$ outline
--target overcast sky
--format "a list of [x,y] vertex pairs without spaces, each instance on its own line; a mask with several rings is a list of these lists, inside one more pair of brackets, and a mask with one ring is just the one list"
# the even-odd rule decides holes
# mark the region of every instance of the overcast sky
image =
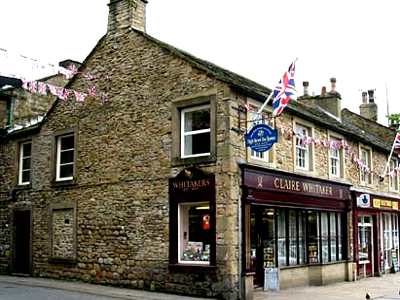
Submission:
[[[296,68],[296,84],[300,96],[303,90],[302,81],[310,81],[310,91],[319,94],[323,85],[330,87],[330,77],[337,77],[337,89],[342,95],[342,105],[358,113],[361,102],[361,90],[376,89],[380,123],[386,124],[386,99],[389,99],[390,113],[400,113],[400,103],[397,92],[400,48],[399,36],[400,22],[399,14],[400,0],[359,1],[339,0],[334,1],[318,0],[175,0],[148,0],[147,13],[147,33],[154,37],[272,88],[294,58],[299,57]],[[106,32],[109,0],[13,0],[2,1],[0,15],[0,48],[7,51],[0,51],[0,72],[5,73],[5,69],[15,67],[16,63],[4,63],[4,52],[10,57],[22,55],[42,61],[54,63],[68,58],[83,61],[101,37]]]

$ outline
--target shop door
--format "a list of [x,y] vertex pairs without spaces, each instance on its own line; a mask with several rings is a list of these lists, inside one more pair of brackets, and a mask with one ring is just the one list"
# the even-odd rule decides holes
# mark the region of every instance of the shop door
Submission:
[[373,222],[371,216],[359,216],[358,219],[358,276],[363,277],[368,277],[373,276],[373,265],[374,261],[373,244]]
[[30,274],[30,237],[31,233],[30,224],[30,211],[15,211],[14,216],[15,239],[14,272],[18,274]]
[[275,213],[273,209],[262,207],[252,206],[251,217],[251,261],[252,259],[251,267],[253,272],[255,272],[254,283],[255,286],[263,286],[264,282],[264,268],[272,268],[276,267],[276,253],[275,240],[274,236],[275,228]]

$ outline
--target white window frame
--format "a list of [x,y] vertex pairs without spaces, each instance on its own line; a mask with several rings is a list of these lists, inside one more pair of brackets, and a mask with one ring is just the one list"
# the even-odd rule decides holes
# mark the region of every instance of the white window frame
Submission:
[[202,202],[195,202],[185,203],[187,202],[178,203],[178,262],[179,264],[200,265],[210,265],[211,255],[209,256],[209,260],[207,261],[189,261],[181,260],[182,251],[181,250],[181,236],[182,232],[181,225],[181,217],[182,219],[181,212],[181,207],[184,206],[202,205],[207,206],[205,205],[210,206],[210,202],[209,201],[206,201]]
[[[362,146],[360,146],[359,154],[361,154],[359,156],[361,160],[369,169],[370,173],[368,174],[361,169],[360,170],[360,183],[364,185],[369,185],[373,184],[373,179],[371,171],[372,172],[373,171],[372,158],[372,149],[368,147]],[[363,152],[367,153],[367,162],[365,162],[363,156]]]
[[[344,155],[343,148],[340,148],[336,150],[333,150],[329,148],[328,150],[329,162],[328,166],[329,168],[328,173],[329,171],[329,177],[336,178],[344,178],[345,168]],[[343,142],[343,138],[339,136],[329,134],[329,136],[330,140],[340,144]],[[337,174],[333,174],[332,171],[332,160],[336,160],[337,166],[336,164],[337,170]],[[333,151],[337,152],[337,156],[333,156]]]
[[[206,104],[206,105],[197,106],[183,109],[181,111],[181,143],[181,158],[188,158],[199,157],[208,156],[211,154],[210,152],[197,154],[185,155],[185,137],[188,136],[205,133],[210,133],[211,135],[211,108],[210,104]],[[208,129],[204,129],[186,132],[185,132],[184,128],[185,120],[185,114],[189,112],[205,109],[207,108],[210,110],[210,126]],[[211,136],[210,138],[210,150],[211,148]]]
[[[32,143],[33,142],[30,141],[26,142],[20,143],[19,152],[19,162],[18,181],[18,185],[29,185],[31,180],[31,165],[30,163],[29,169],[23,169],[23,160],[29,158],[30,160],[32,156]],[[30,144],[31,146],[31,155],[29,156],[24,156],[24,146],[28,144]],[[22,177],[23,171],[29,171],[30,175],[29,177],[29,181],[23,182],[23,175]]]
[[[298,144],[299,139],[297,134],[300,128],[303,132],[303,129],[306,133],[305,137],[306,136],[312,138],[312,128],[308,126],[299,123],[295,123],[295,127],[294,133],[295,131],[294,140],[294,149],[295,167],[297,170],[308,171],[312,171],[312,165],[313,167],[312,158],[313,153],[311,144],[305,145],[301,145],[300,142]],[[298,162],[299,162],[298,155],[298,150],[303,151],[304,151],[304,167],[299,165]]]
[[[68,165],[72,165],[73,167],[73,172],[74,174],[75,164],[75,143],[76,143],[74,134],[67,134],[65,135],[57,136],[56,141],[57,152],[56,155],[56,181],[62,181],[73,180],[74,176],[64,177],[60,177],[61,166]],[[72,148],[66,149],[61,151],[61,141],[63,138],[72,137],[70,136],[74,137],[74,147]],[[71,151],[72,149],[73,151],[73,161],[68,163],[65,163],[61,164],[61,152]]]

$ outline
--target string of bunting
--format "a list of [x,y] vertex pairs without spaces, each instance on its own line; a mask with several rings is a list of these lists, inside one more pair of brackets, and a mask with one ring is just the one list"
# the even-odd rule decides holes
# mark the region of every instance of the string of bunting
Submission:
[[[88,96],[97,97],[95,96],[100,96],[102,103],[108,101],[108,96],[104,93],[99,93],[94,85],[89,87],[86,92],[81,92],[71,89],[64,88],[40,81],[32,81],[21,79],[23,83],[22,88],[34,94],[38,94],[44,96],[48,95],[48,91],[52,95],[57,97],[62,100],[66,101],[74,97],[77,102],[84,102]],[[95,76],[89,73],[83,72],[79,72],[77,67],[71,63],[67,68],[59,67],[59,74],[64,75],[66,79],[70,79],[77,74],[82,74],[83,78],[89,81],[100,78],[102,76]]]
[[[359,170],[365,174],[380,177],[380,174],[372,170],[365,164],[363,160],[359,158],[357,154],[353,151],[351,149],[348,143],[344,140],[339,141],[337,140],[322,139],[309,137],[310,136],[303,136],[294,132],[293,128],[282,125],[280,125],[278,129],[282,135],[288,140],[292,139],[294,135],[300,140],[301,145],[308,145],[312,144],[318,147],[322,147],[331,150],[344,150],[346,155],[350,157],[352,163],[355,163]],[[261,114],[261,117],[258,117],[251,120],[246,121],[246,123],[256,123],[260,121],[264,121],[274,118],[268,114]],[[385,176],[387,175],[391,177],[397,176],[400,172],[400,167],[396,167],[388,172]],[[247,112],[255,113],[253,105],[245,104],[244,106]]]

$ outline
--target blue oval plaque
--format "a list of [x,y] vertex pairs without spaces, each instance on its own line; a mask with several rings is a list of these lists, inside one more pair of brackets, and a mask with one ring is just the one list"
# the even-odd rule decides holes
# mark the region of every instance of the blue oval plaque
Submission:
[[265,152],[269,150],[278,140],[278,135],[277,130],[272,128],[265,124],[258,124],[253,127],[245,136],[246,143],[246,147],[250,147],[253,150],[257,152]]

